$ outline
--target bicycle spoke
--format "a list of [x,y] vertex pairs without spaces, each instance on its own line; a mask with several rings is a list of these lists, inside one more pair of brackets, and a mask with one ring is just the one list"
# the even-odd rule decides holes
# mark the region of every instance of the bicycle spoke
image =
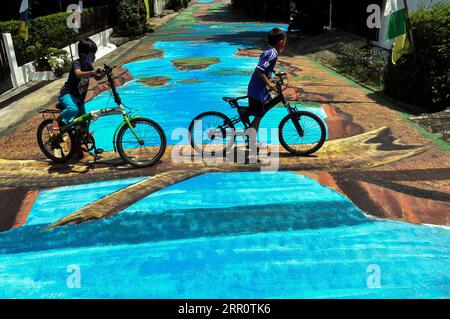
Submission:
[[[320,123],[314,118],[308,115],[302,114],[299,119],[295,119],[291,118],[286,122],[282,129],[282,134],[284,141],[294,152],[303,153],[307,153],[311,150],[315,148],[322,140],[322,129]],[[302,136],[300,135],[294,122],[294,121],[298,121],[298,124],[301,128],[303,132]]]
[[131,130],[132,129],[127,128],[122,138],[122,146],[126,156],[134,161],[139,162],[148,162],[153,160],[159,153],[162,147],[163,142],[159,133],[157,129],[152,125],[146,122],[137,122],[134,130],[136,134],[144,143],[141,145],[136,137]]
[[202,117],[195,121],[191,130],[191,138],[197,150],[203,153],[207,153],[220,152],[224,150],[230,141],[231,135],[227,133],[227,129],[223,128],[227,125],[226,124],[227,119],[219,115],[213,114],[209,114]]

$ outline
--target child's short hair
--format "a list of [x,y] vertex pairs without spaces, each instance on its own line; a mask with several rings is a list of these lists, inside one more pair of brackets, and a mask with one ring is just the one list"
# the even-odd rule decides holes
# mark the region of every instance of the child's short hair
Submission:
[[94,41],[90,40],[92,39],[86,38],[88,39],[83,39],[79,41],[78,46],[78,51],[79,55],[84,54],[92,53],[96,53],[97,51],[97,46]]
[[269,32],[268,37],[268,41],[270,46],[274,46],[275,45],[280,41],[285,39],[286,38],[286,34],[285,33],[282,29],[278,28],[274,28]]

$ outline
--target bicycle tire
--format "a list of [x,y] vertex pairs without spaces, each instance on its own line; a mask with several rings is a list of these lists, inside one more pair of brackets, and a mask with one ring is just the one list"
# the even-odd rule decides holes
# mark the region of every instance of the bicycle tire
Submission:
[[[212,111],[208,111],[210,112],[205,112],[198,115],[192,120],[189,126],[189,138],[192,148],[199,153],[203,154],[204,150],[202,147],[203,144],[197,144],[194,137],[196,132],[193,132],[196,121],[198,121],[208,116],[217,117],[221,119],[224,124],[228,125],[230,129],[234,131],[235,127],[230,118],[224,114],[219,112]],[[234,143],[234,137],[228,141],[222,149],[213,150],[216,152],[224,152],[230,149],[230,148]],[[226,131],[224,132],[222,128],[222,135],[226,137]]]
[[42,139],[42,135],[44,131],[44,129],[53,123],[53,119],[46,119],[38,126],[37,135],[37,139],[38,145],[42,153],[49,159],[57,163],[64,163],[68,161],[73,157],[75,150],[76,144],[75,137],[72,131],[67,131],[67,135],[70,140],[70,145],[71,145],[70,149],[66,155],[61,157],[57,157],[53,154],[45,147],[45,143]]
[[[149,119],[143,118],[139,118],[131,120],[131,124],[135,127],[140,123],[145,123],[155,129],[159,136],[160,142],[159,144],[159,149],[155,156],[154,156],[149,160],[144,161],[134,160],[132,155],[129,152],[127,155],[127,149],[123,147],[123,138],[129,127],[126,123],[120,129],[117,138],[116,145],[119,156],[127,163],[135,167],[140,168],[147,167],[151,166],[160,161],[165,152],[167,145],[166,135],[160,125],[154,121]],[[158,146],[150,146],[153,148]]]
[[[304,156],[312,154],[319,150],[325,142],[326,138],[326,128],[324,122],[316,115],[310,112],[300,111],[295,113],[285,116],[280,123],[279,128],[279,137],[280,143],[286,150],[292,154]],[[317,124],[320,131],[320,136],[318,140],[313,143],[305,143],[315,145],[312,147],[302,151],[293,148],[293,144],[287,141],[287,137],[285,133],[283,133],[286,126],[289,120],[297,121],[303,117],[311,119]]]

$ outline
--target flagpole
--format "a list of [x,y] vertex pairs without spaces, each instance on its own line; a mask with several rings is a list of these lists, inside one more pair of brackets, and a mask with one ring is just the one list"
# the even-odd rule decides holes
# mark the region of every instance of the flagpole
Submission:
[[405,12],[407,20],[408,26],[408,31],[410,40],[413,47],[414,47],[414,42],[412,30],[412,26],[409,14],[408,3],[407,5],[407,0],[403,0],[405,8]]

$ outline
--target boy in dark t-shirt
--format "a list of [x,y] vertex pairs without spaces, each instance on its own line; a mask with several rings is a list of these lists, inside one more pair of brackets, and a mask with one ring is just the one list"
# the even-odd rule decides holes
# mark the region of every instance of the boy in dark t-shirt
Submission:
[[102,78],[105,74],[104,70],[100,68],[94,69],[93,64],[95,60],[95,54],[97,50],[97,45],[90,38],[79,41],[78,46],[79,59],[73,61],[69,74],[68,79],[60,90],[60,94],[58,99],[61,106],[61,114],[53,124],[53,131],[59,131],[59,122],[66,124],[73,120],[75,118],[86,113],[84,104],[89,85],[89,80],[92,75],[98,80]]
[[285,48],[286,42],[286,35],[284,31],[278,28],[274,28],[270,32],[268,36],[269,47],[261,54],[258,64],[256,67],[248,86],[249,108],[249,114],[254,116],[254,118],[250,125],[253,128],[258,131],[261,119],[268,110],[265,105],[271,98],[268,90],[276,90],[276,84],[270,80],[278,59],[278,54],[282,52]]

